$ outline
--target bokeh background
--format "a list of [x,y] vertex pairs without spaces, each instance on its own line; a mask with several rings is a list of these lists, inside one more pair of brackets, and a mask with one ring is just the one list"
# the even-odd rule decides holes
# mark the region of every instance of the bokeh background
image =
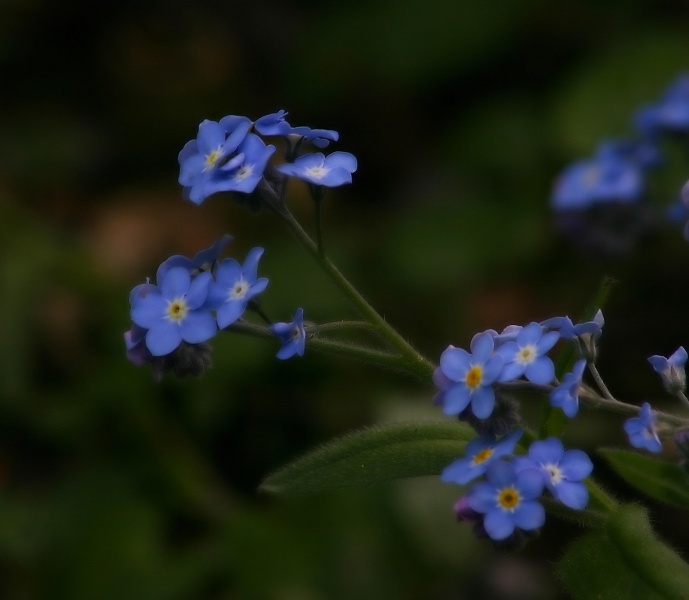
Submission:
[[[655,100],[676,75],[689,69],[689,5],[681,0],[455,0],[335,0],[177,1],[0,0],[0,534],[0,598],[11,600],[87,600],[554,599],[566,598],[551,568],[577,529],[553,519],[522,553],[496,550],[453,521],[452,504],[461,490],[427,477],[304,498],[276,499],[255,493],[265,475],[321,442],[375,422],[437,418],[432,387],[349,361],[314,355],[281,363],[274,359],[277,343],[225,334],[213,341],[213,368],[199,379],[153,381],[148,369],[134,367],[124,359],[122,332],[129,327],[128,293],[172,253],[192,255],[227,231],[235,237],[229,252],[240,258],[255,244],[266,247],[261,272],[272,279],[263,306],[277,320],[286,320],[302,305],[308,318],[320,322],[352,316],[351,309],[269,214],[252,214],[225,197],[212,197],[200,208],[182,200],[175,156],[203,119],[241,113],[253,118],[286,108],[293,124],[335,129],[342,135],[336,147],[360,158],[354,185],[329,192],[325,212],[328,248],[333,258],[387,318],[434,360],[449,343],[465,347],[475,331],[581,312],[606,273],[619,281],[608,304],[600,367],[617,396],[670,408],[645,358],[689,343],[686,303],[689,251],[678,225],[651,229],[621,254],[593,252],[559,234],[547,203],[555,177],[569,162],[592,153],[600,139],[634,134],[630,117],[640,104]],[[624,445],[619,419],[585,413],[567,431],[566,442],[592,451],[599,445]],[[689,174],[689,162],[681,149],[653,185],[656,205],[672,202]],[[688,550],[686,517],[650,502],[655,525],[677,548]],[[309,228],[313,222],[306,190],[294,185],[289,204]],[[597,473],[624,498],[633,495],[597,461]]]

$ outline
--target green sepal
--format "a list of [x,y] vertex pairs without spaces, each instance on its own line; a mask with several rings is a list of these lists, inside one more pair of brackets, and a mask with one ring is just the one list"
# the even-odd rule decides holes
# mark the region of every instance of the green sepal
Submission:
[[437,475],[451,462],[464,454],[467,442],[475,438],[476,434],[467,424],[456,421],[398,423],[368,428],[334,440],[304,455],[266,478],[258,489],[263,492],[284,495],[302,495],[407,477]]
[[655,459],[637,452],[620,449],[602,449],[598,451],[608,462],[617,473],[628,483],[652,498],[685,509],[689,509],[689,475],[677,465]]
[[688,597],[689,583],[689,565],[654,535],[645,511],[638,505],[623,505],[612,513],[604,529],[586,535],[571,544],[558,566],[558,572],[573,600],[675,600]]

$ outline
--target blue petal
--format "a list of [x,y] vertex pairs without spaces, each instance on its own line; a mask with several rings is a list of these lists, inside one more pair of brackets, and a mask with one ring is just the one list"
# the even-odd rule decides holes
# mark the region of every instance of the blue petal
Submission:
[[240,318],[245,311],[246,307],[246,303],[242,301],[237,301],[229,300],[222,305],[217,311],[217,323],[220,329],[224,329]]
[[516,473],[514,468],[510,463],[500,460],[492,463],[487,470],[486,477],[488,481],[494,488],[499,489],[511,484],[514,482]]
[[593,463],[585,452],[577,449],[565,451],[559,465],[561,470],[566,479],[573,481],[580,481],[589,475],[593,469]]
[[180,325],[180,333],[183,340],[190,343],[199,343],[204,342],[213,337],[217,331],[217,327],[216,320],[209,311],[201,310],[189,312]]
[[221,146],[222,146],[225,141],[226,132],[224,127],[217,122],[208,120],[204,120],[199,126],[197,141],[200,154],[207,155]]
[[500,354],[492,356],[484,366],[483,371],[483,379],[482,381],[484,385],[492,384],[501,374],[503,369],[504,359]]
[[212,275],[208,272],[201,273],[192,280],[186,298],[188,308],[194,310],[200,307],[206,300],[208,293],[209,285],[212,279]]
[[533,442],[529,448],[529,456],[536,461],[543,464],[551,463],[558,465],[564,453],[564,447],[561,441],[556,438],[549,438],[545,440],[540,440]]
[[545,479],[541,469],[525,469],[516,474],[516,484],[521,494],[526,500],[530,500],[539,496],[542,492],[545,485]]
[[483,524],[486,531],[493,540],[502,540],[507,538],[514,532],[515,524],[511,515],[503,510],[497,509],[489,512],[485,516]]
[[182,297],[186,294],[189,289],[191,278],[189,271],[182,267],[174,267],[166,272],[162,282],[160,282],[161,293],[164,298],[170,300]]
[[512,362],[505,365],[502,370],[498,378],[498,382],[506,382],[514,380],[520,377],[524,372],[525,366],[521,363],[516,362]]
[[493,388],[485,385],[484,387],[476,388],[471,396],[471,404],[472,412],[478,419],[487,419],[492,414],[495,404],[495,394]]
[[445,414],[450,416],[457,415],[465,409],[471,400],[471,395],[467,387],[462,384],[454,384],[445,391],[443,403],[443,410]]
[[332,168],[327,174],[320,178],[302,177],[316,185],[320,185],[328,187],[336,187],[351,183],[352,179],[351,173],[345,169],[339,168]]
[[283,360],[290,358],[298,353],[298,346],[294,341],[290,341],[282,346],[276,355],[277,358]]
[[555,487],[555,495],[558,500],[570,508],[577,510],[585,508],[588,503],[589,495],[587,488],[583,483],[564,481]]
[[357,160],[355,156],[347,152],[337,151],[330,154],[325,160],[326,167],[335,168],[341,168],[350,173],[357,171]]
[[131,319],[137,325],[146,329],[156,326],[159,322],[164,317],[167,304],[166,300],[158,293],[151,293],[144,297],[137,300],[131,311]]
[[474,510],[481,513],[485,513],[495,509],[497,506],[497,493],[495,488],[486,482],[479,482],[473,486],[467,495],[467,501],[470,507]]
[[153,356],[163,356],[169,354],[178,347],[182,340],[179,328],[176,324],[166,320],[161,320],[154,329],[150,329],[146,335],[146,345]]
[[494,347],[494,340],[492,334],[485,332],[472,340],[471,347],[473,358],[476,362],[486,363],[491,356],[492,356]]
[[523,501],[515,510],[512,516],[515,525],[520,528],[526,530],[532,530],[541,527],[545,521],[545,511],[542,505],[535,501]]
[[543,356],[539,356],[532,362],[527,365],[524,371],[525,377],[530,381],[538,385],[547,385],[554,379],[555,375],[554,365],[548,357]]
[[528,345],[537,344],[542,335],[542,328],[540,324],[535,322],[532,322],[526,326],[517,334],[516,342],[519,347],[523,347]]
[[463,458],[452,463],[441,472],[440,479],[445,482],[462,485],[467,483],[484,473],[486,465],[484,464],[472,465],[471,459]]
[[456,382],[463,381],[468,371],[471,367],[471,356],[465,350],[460,348],[450,347],[441,353],[440,362],[440,367],[444,375],[451,380]]
[[258,263],[265,250],[261,247],[256,247],[251,249],[243,265],[243,272],[249,282],[254,282],[257,277]]

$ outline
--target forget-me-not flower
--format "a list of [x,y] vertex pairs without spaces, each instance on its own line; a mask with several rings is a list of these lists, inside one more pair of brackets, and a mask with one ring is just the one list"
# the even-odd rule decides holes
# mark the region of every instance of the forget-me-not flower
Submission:
[[334,152],[326,157],[321,153],[306,154],[299,157],[293,162],[278,166],[277,170],[286,175],[297,178],[318,186],[335,187],[352,182],[352,174],[357,168],[357,159],[349,152]]
[[444,351],[440,358],[440,367],[444,376],[452,382],[444,391],[442,397],[443,409],[446,415],[456,415],[460,413],[471,404],[471,409],[474,415],[480,419],[486,419],[492,414],[495,403],[495,393],[491,385],[498,379],[504,361],[502,355],[493,353],[494,347],[493,338],[490,333],[486,332],[476,337],[471,342],[471,354],[462,349],[451,346]]
[[668,392],[672,394],[683,393],[686,387],[686,380],[685,367],[688,357],[686,350],[681,345],[672,355],[667,358],[657,355],[652,356],[648,358],[655,371],[660,375],[663,385]]
[[193,278],[187,269],[179,266],[166,271],[161,281],[144,295],[137,295],[132,298],[131,318],[134,323],[147,330],[145,337],[146,346],[153,356],[164,356],[176,349],[183,341],[193,344],[204,342],[214,336],[217,330],[215,318],[205,305],[211,278],[211,273],[203,273]]
[[551,382],[555,375],[553,362],[547,355],[548,351],[556,344],[560,337],[559,333],[554,331],[544,333],[540,323],[532,322],[521,330],[517,335],[515,341],[508,342],[498,348],[497,352],[504,357],[505,364],[499,378],[500,382],[511,381],[523,375],[530,381],[536,384],[545,385]]
[[554,389],[550,393],[550,402],[552,406],[561,408],[567,417],[572,418],[577,414],[579,406],[579,392],[586,363],[586,359],[580,359],[573,367],[572,372],[565,374],[561,383]]
[[490,537],[495,540],[504,540],[514,533],[515,529],[532,530],[540,528],[545,521],[545,511],[542,505],[536,500],[540,495],[544,487],[544,479],[537,469],[527,469],[517,472],[513,465],[504,461],[495,461],[486,470],[486,481],[475,484],[467,495],[467,502],[470,508],[484,515],[483,526]]
[[519,429],[497,441],[493,436],[482,436],[471,441],[466,447],[465,456],[453,462],[443,470],[440,476],[441,481],[463,485],[484,474],[489,465],[499,458],[513,454],[516,445],[524,430]]
[[208,294],[207,306],[216,310],[217,324],[222,329],[226,328],[240,318],[250,300],[265,290],[268,284],[268,278],[257,278],[258,263],[264,251],[262,247],[256,247],[250,251],[243,265],[240,265],[235,259],[225,259],[218,265],[215,275],[215,280],[210,283]]
[[557,500],[572,509],[581,510],[587,505],[589,497],[588,491],[583,481],[593,470],[593,464],[586,453],[577,449],[565,451],[563,444],[559,439],[553,438],[538,440],[532,443],[526,456],[519,456],[512,459],[517,471],[536,468],[542,474],[546,487]]
[[646,449],[651,452],[657,453],[662,450],[662,445],[658,436],[656,425],[656,419],[649,403],[645,402],[642,406],[638,417],[634,417],[626,420],[623,425],[624,429],[628,436],[629,441],[632,446],[636,448]]
[[306,335],[303,322],[303,308],[298,308],[295,314],[293,321],[288,323],[282,322],[273,324],[269,328],[281,341],[283,345],[275,356],[280,359],[287,359],[295,355],[303,356],[305,349],[305,345]]

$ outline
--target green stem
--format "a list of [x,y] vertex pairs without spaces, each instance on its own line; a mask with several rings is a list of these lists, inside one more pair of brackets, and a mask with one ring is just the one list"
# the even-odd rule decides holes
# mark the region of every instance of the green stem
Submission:
[[430,380],[435,366],[418,352],[377,312],[329,259],[321,255],[317,245],[290,212],[285,208],[276,212],[286,223],[290,230],[307,252],[311,255],[351,302],[362,316],[378,328],[379,332],[393,349],[397,351],[407,363],[406,371],[413,374],[421,380]]
[[[357,359],[370,364],[375,364],[395,371],[408,373],[413,376],[418,376],[418,371],[402,356],[370,348],[349,342],[330,340],[315,337],[308,339],[308,347],[313,350]],[[240,321],[231,325],[228,329],[235,332],[256,337],[272,338],[273,334],[265,327],[244,321]]]
[[313,186],[312,196],[315,204],[316,235],[317,243],[318,256],[321,261],[326,258],[325,252],[324,241],[322,215],[322,201],[324,194],[323,186]]
[[348,330],[360,329],[365,330],[369,330],[378,332],[378,327],[375,325],[367,321],[360,321],[343,320],[339,321],[315,325],[318,333],[329,331]]

